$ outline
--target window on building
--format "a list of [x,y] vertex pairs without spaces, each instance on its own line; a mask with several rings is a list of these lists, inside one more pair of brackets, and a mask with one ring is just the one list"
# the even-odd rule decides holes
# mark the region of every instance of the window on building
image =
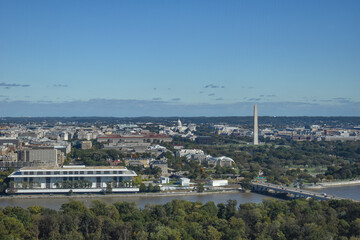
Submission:
[[93,174],[93,171],[88,171],[87,174]]
[[101,174],[101,171],[96,171],[96,174]]
[[44,172],[41,171],[37,172],[37,175],[43,175],[43,173]]
[[80,174],[85,174],[85,172],[84,171],[80,171]]
[[47,170],[46,175],[51,175],[51,173],[52,172],[48,171]]

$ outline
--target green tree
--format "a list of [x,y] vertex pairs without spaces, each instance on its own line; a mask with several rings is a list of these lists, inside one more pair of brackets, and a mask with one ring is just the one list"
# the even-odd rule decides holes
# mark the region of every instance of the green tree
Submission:
[[105,216],[110,218],[115,221],[119,219],[119,213],[117,209],[114,205],[110,204],[107,204],[103,202],[98,200],[94,200],[91,204],[91,206],[90,210],[97,216]]
[[141,183],[139,189],[140,192],[146,192],[147,190],[146,185],[143,183]]
[[152,184],[150,183],[148,186],[147,191],[149,192],[153,192],[154,190],[154,188]]
[[201,184],[199,183],[197,187],[197,191],[201,193],[202,192],[204,192],[204,188],[203,184]]
[[26,235],[26,231],[23,224],[19,220],[14,217],[5,216],[0,218],[0,239],[24,239],[25,235]]
[[354,237],[359,237],[360,239],[360,218],[358,218],[354,220],[351,224],[351,232]]
[[213,240],[220,240],[222,235],[222,233],[217,230],[217,229],[212,226],[208,226],[206,231],[207,235],[206,233],[206,239]]
[[142,179],[141,175],[139,175],[133,178],[133,184],[134,186],[138,186],[141,185],[142,181]]
[[110,182],[106,182],[106,188],[105,193],[109,194],[112,193],[112,183]]

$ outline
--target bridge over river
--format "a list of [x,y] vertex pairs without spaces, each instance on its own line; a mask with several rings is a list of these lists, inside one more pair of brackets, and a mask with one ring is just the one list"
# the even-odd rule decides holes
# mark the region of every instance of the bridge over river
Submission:
[[285,186],[262,182],[252,182],[252,191],[269,195],[282,195],[291,198],[313,198],[319,200],[351,200],[355,201],[356,200],[336,196],[334,195],[328,195],[324,193],[319,193],[306,190],[302,189],[289,187]]

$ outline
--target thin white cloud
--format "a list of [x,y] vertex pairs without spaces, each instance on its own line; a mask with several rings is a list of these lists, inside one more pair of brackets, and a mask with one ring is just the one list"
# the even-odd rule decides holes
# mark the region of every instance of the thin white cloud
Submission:
[[69,86],[66,84],[54,84],[53,87],[58,88],[65,88]]
[[30,85],[28,84],[22,84],[10,83],[0,82],[0,87],[3,87],[7,89],[14,87],[30,87]]
[[225,88],[225,86],[221,86],[212,84],[207,84],[209,85],[204,86],[204,88],[210,88],[214,89],[219,88]]

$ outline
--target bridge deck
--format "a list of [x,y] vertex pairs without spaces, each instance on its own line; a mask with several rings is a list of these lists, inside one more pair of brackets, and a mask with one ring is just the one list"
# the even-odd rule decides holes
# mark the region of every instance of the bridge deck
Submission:
[[271,190],[277,193],[285,193],[294,195],[294,198],[307,198],[309,197],[314,198],[320,200],[354,200],[352,199],[340,197],[333,195],[329,195],[321,193],[314,192],[302,189],[295,188],[268,183],[262,182],[252,182],[252,190],[260,192],[265,191],[269,192],[269,190]]

